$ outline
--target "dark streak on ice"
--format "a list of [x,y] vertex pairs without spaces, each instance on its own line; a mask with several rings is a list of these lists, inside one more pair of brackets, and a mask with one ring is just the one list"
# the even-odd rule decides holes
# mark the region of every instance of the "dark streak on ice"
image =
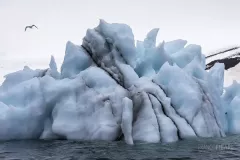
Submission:
[[[176,116],[177,115],[181,118],[185,120],[187,124],[191,127],[194,132],[197,137],[198,135],[194,129],[194,127],[190,124],[192,123],[188,122],[188,120],[184,117],[181,116],[175,108],[174,108],[172,103],[170,101],[170,104],[175,112],[176,112]],[[160,85],[155,82],[154,81],[153,79],[152,82],[158,86],[159,86],[160,90],[161,88],[162,90],[166,96],[167,97],[169,96],[167,95],[165,90],[163,89],[164,88],[160,86],[162,85]],[[174,123],[176,127],[177,127],[176,123],[172,120]],[[180,135],[179,138],[181,138]]]

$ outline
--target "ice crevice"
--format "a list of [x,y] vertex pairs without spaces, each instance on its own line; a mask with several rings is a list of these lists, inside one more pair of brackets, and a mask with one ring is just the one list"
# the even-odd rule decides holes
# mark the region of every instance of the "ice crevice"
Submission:
[[99,24],[96,28],[88,29],[81,45],[77,45],[67,42],[64,60],[61,67],[61,72],[58,72],[54,57],[52,55],[48,70],[33,70],[26,66],[23,70],[8,74],[0,88],[0,140],[23,139],[63,139],[86,140],[103,140],[110,141],[123,140],[128,144],[132,145],[139,142],[154,143],[168,143],[195,137],[223,137],[227,134],[240,133],[238,122],[238,117],[232,108],[238,111],[239,93],[240,87],[235,83],[223,93],[224,67],[220,64],[216,64],[209,72],[205,71],[205,58],[199,45],[190,44],[186,46],[187,41],[179,39],[168,42],[163,41],[156,47],[156,39],[159,29],[155,28],[148,33],[144,41],[137,41],[137,46],[131,29],[127,24],[108,23],[101,19]]
[[[176,109],[175,111],[175,107],[171,107],[174,105],[172,103],[171,105],[171,100],[169,100],[171,108],[173,111],[174,114],[175,112],[177,116],[180,116],[178,117],[184,120],[182,121],[186,121],[184,123],[186,122],[188,126],[191,126],[189,127],[193,129],[192,130],[194,133],[193,132],[191,136],[189,135],[186,137],[190,136],[189,137],[194,136],[192,137],[197,136],[198,136],[194,129],[194,126],[191,125],[191,121],[190,123],[186,117],[183,117],[185,116],[180,114],[182,113],[179,113]],[[154,80],[151,81],[158,86],[160,88],[161,88],[161,89],[164,93],[167,99],[167,95],[163,88],[161,86],[161,85],[158,84],[154,82]],[[175,124],[176,126],[178,126],[180,125],[177,125],[177,123],[173,120],[172,120]],[[180,135],[178,136],[182,138],[182,136],[179,136],[182,134],[178,134]],[[178,129],[179,132],[181,130],[179,129],[180,127]],[[167,115],[167,113],[164,114]]]
[[211,99],[208,94],[205,90],[205,87],[202,85],[200,80],[195,79],[195,80],[200,87],[199,87],[201,90],[203,97],[204,100],[202,101],[206,101],[209,102],[212,110],[212,112],[210,112],[214,118],[215,120],[216,118],[216,124],[219,129],[219,134],[216,136],[221,136],[219,137],[225,136],[225,132],[224,134],[222,127],[223,129],[222,123],[221,125],[221,121],[220,123],[218,116],[219,117],[216,112],[217,112],[217,108],[214,107],[216,107],[211,101]]

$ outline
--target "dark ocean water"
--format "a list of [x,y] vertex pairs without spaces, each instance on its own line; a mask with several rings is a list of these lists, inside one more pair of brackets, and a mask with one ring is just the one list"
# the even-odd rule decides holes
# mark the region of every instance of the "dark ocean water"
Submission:
[[240,159],[240,136],[231,136],[224,138],[212,138],[206,139],[206,138],[190,140],[185,140],[174,143],[168,144],[137,144],[133,146],[126,145],[124,142],[88,142],[66,141],[20,141],[16,141],[0,142],[0,159],[17,159],[26,160],[30,159],[49,160],[118,160],[154,160],[161,159],[182,160],[197,159],[201,160],[224,159]]

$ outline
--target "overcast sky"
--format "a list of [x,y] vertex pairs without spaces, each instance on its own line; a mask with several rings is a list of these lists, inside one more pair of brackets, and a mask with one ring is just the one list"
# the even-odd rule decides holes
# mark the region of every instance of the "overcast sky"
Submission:
[[[0,82],[4,74],[12,71],[22,69],[24,65],[28,65],[34,68],[46,68],[49,62],[51,55],[54,55],[59,66],[63,60],[66,42],[69,40],[76,44],[81,44],[83,38],[86,32],[87,28],[94,28],[98,23],[100,18],[105,20],[110,23],[126,23],[132,27],[136,40],[142,40],[150,29],[155,28],[160,28],[158,39],[158,43],[163,40],[186,39],[190,43],[200,44],[204,53],[218,49],[238,44],[240,45],[240,0],[144,0],[0,0]],[[25,25],[36,24],[40,30],[32,30],[24,32]]]

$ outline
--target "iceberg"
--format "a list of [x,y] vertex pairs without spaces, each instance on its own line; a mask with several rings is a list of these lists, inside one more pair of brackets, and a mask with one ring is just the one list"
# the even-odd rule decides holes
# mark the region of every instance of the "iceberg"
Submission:
[[196,137],[223,137],[229,134],[236,134],[240,133],[239,121],[240,85],[235,82],[232,86],[226,89],[223,87],[224,75],[224,64],[216,63],[209,71],[205,71],[205,57],[201,51],[201,46],[193,44],[187,44],[186,40],[177,39],[173,41],[156,44],[156,39],[159,29],[155,28],[148,33],[144,41],[137,41],[136,46],[132,30],[127,24],[109,23],[101,19],[99,24],[96,28],[88,29],[81,45],[76,45],[69,41],[66,45],[65,57],[59,73],[53,55],[48,69],[43,70],[33,70],[26,66],[22,70],[6,75],[5,80],[0,88],[0,140],[29,139],[60,139],[83,140],[98,140],[113,141],[122,140],[131,145],[138,142],[153,143],[168,143]]

